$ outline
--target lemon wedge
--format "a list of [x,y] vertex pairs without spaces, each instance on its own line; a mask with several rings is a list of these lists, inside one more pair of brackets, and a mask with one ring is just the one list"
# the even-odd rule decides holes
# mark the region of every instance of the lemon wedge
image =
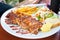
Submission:
[[53,24],[49,22],[45,24],[41,27],[41,31],[43,32],[46,32],[50,31],[51,28]]

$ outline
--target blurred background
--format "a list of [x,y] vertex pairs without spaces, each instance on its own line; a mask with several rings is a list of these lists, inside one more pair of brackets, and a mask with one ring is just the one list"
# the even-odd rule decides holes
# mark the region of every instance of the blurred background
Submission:
[[[50,5],[51,4],[51,0],[0,0],[0,2],[2,2],[6,4],[10,5],[14,7],[22,5],[31,4],[41,4],[45,3],[46,5]],[[59,0],[57,0],[57,1],[58,1]],[[60,11],[60,8],[59,9]]]
[[2,2],[6,4],[8,4],[12,6],[16,6],[28,4],[36,4],[41,3],[45,3],[49,5],[50,5],[50,0],[0,0]]

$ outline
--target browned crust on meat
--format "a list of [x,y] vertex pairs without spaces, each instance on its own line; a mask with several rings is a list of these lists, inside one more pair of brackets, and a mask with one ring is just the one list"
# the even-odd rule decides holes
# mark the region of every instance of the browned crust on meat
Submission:
[[10,19],[11,20],[13,24],[17,24],[23,28],[24,29],[30,30],[29,31],[30,33],[37,34],[38,33],[38,29],[42,27],[42,23],[30,16],[26,15],[22,13],[17,13],[19,14],[12,12],[10,12],[6,17]]

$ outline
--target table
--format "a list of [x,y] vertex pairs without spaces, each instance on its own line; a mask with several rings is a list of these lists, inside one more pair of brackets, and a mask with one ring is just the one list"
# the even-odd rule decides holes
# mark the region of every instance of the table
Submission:
[[[34,40],[32,39],[25,39],[16,37],[8,33],[2,28],[1,23],[0,26],[0,40]],[[40,39],[33,39],[36,40],[60,40],[60,31],[57,32],[57,33],[53,35],[46,38]]]

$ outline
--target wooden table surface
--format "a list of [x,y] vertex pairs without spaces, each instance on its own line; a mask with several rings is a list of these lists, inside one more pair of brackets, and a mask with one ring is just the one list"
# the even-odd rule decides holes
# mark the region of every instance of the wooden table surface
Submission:
[[[19,38],[9,34],[10,33],[7,33],[2,27],[0,23],[0,40],[34,40],[32,39],[27,39]],[[33,39],[36,40],[60,40],[60,31],[57,32],[57,33],[53,35],[46,38],[40,39]]]

